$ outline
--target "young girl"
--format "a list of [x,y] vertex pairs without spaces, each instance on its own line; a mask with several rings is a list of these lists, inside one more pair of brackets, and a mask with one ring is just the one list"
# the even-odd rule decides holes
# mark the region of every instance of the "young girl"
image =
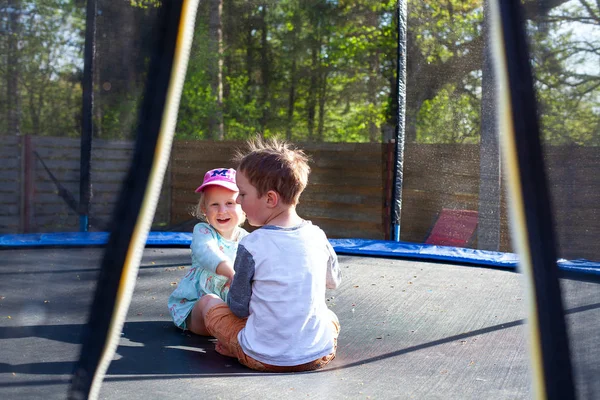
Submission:
[[196,224],[193,230],[191,249],[192,263],[191,269],[180,282],[169,298],[168,305],[175,325],[183,329],[198,333],[196,328],[198,324],[195,320],[202,315],[194,310],[198,300],[205,294],[214,294],[226,301],[230,286],[234,273],[233,266],[239,241],[249,233],[239,226],[245,222],[245,217],[240,205],[236,203],[238,191],[235,181],[236,170],[220,168],[208,171],[205,175],[203,184],[194,191],[201,194],[194,216],[207,221]]

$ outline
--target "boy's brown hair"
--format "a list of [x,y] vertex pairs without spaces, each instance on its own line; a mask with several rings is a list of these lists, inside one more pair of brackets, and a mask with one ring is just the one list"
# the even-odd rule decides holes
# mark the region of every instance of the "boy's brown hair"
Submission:
[[296,205],[302,192],[306,187],[310,170],[308,163],[309,158],[303,151],[294,147],[288,143],[274,139],[263,139],[259,137],[247,141],[247,152],[237,150],[233,160],[238,166],[238,171],[242,172],[253,186],[257,189],[259,198],[271,190],[278,193],[285,204]]

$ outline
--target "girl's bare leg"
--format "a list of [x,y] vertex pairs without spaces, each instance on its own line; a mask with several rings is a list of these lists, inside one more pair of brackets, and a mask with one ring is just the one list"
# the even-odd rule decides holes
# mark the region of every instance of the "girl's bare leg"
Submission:
[[[211,294],[207,294],[197,301],[192,310],[191,316],[188,327],[190,331],[196,334],[206,336],[210,336],[205,324],[205,318],[209,309],[217,305],[224,303],[218,296]],[[215,345],[215,350],[224,356],[236,358],[237,356],[231,352],[221,342],[217,341]]]
[[188,329],[192,332],[196,334],[206,336],[210,336],[210,334],[206,328],[205,321],[205,316],[209,309],[223,302],[218,296],[211,294],[206,294],[199,299],[194,306],[192,310],[191,315],[188,326]]

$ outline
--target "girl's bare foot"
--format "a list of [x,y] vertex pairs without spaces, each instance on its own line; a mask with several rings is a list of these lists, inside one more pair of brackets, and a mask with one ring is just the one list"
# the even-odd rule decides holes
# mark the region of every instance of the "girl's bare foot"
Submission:
[[229,349],[219,341],[217,341],[215,345],[215,350],[220,354],[224,356],[236,358],[236,355],[235,355],[229,351]]

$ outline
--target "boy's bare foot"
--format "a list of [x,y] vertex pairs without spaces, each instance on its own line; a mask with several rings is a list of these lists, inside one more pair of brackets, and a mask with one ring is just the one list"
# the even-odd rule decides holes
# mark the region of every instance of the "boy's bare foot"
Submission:
[[236,355],[235,355],[229,351],[229,349],[219,341],[217,341],[215,345],[215,350],[220,354],[227,357],[231,357],[236,358]]

